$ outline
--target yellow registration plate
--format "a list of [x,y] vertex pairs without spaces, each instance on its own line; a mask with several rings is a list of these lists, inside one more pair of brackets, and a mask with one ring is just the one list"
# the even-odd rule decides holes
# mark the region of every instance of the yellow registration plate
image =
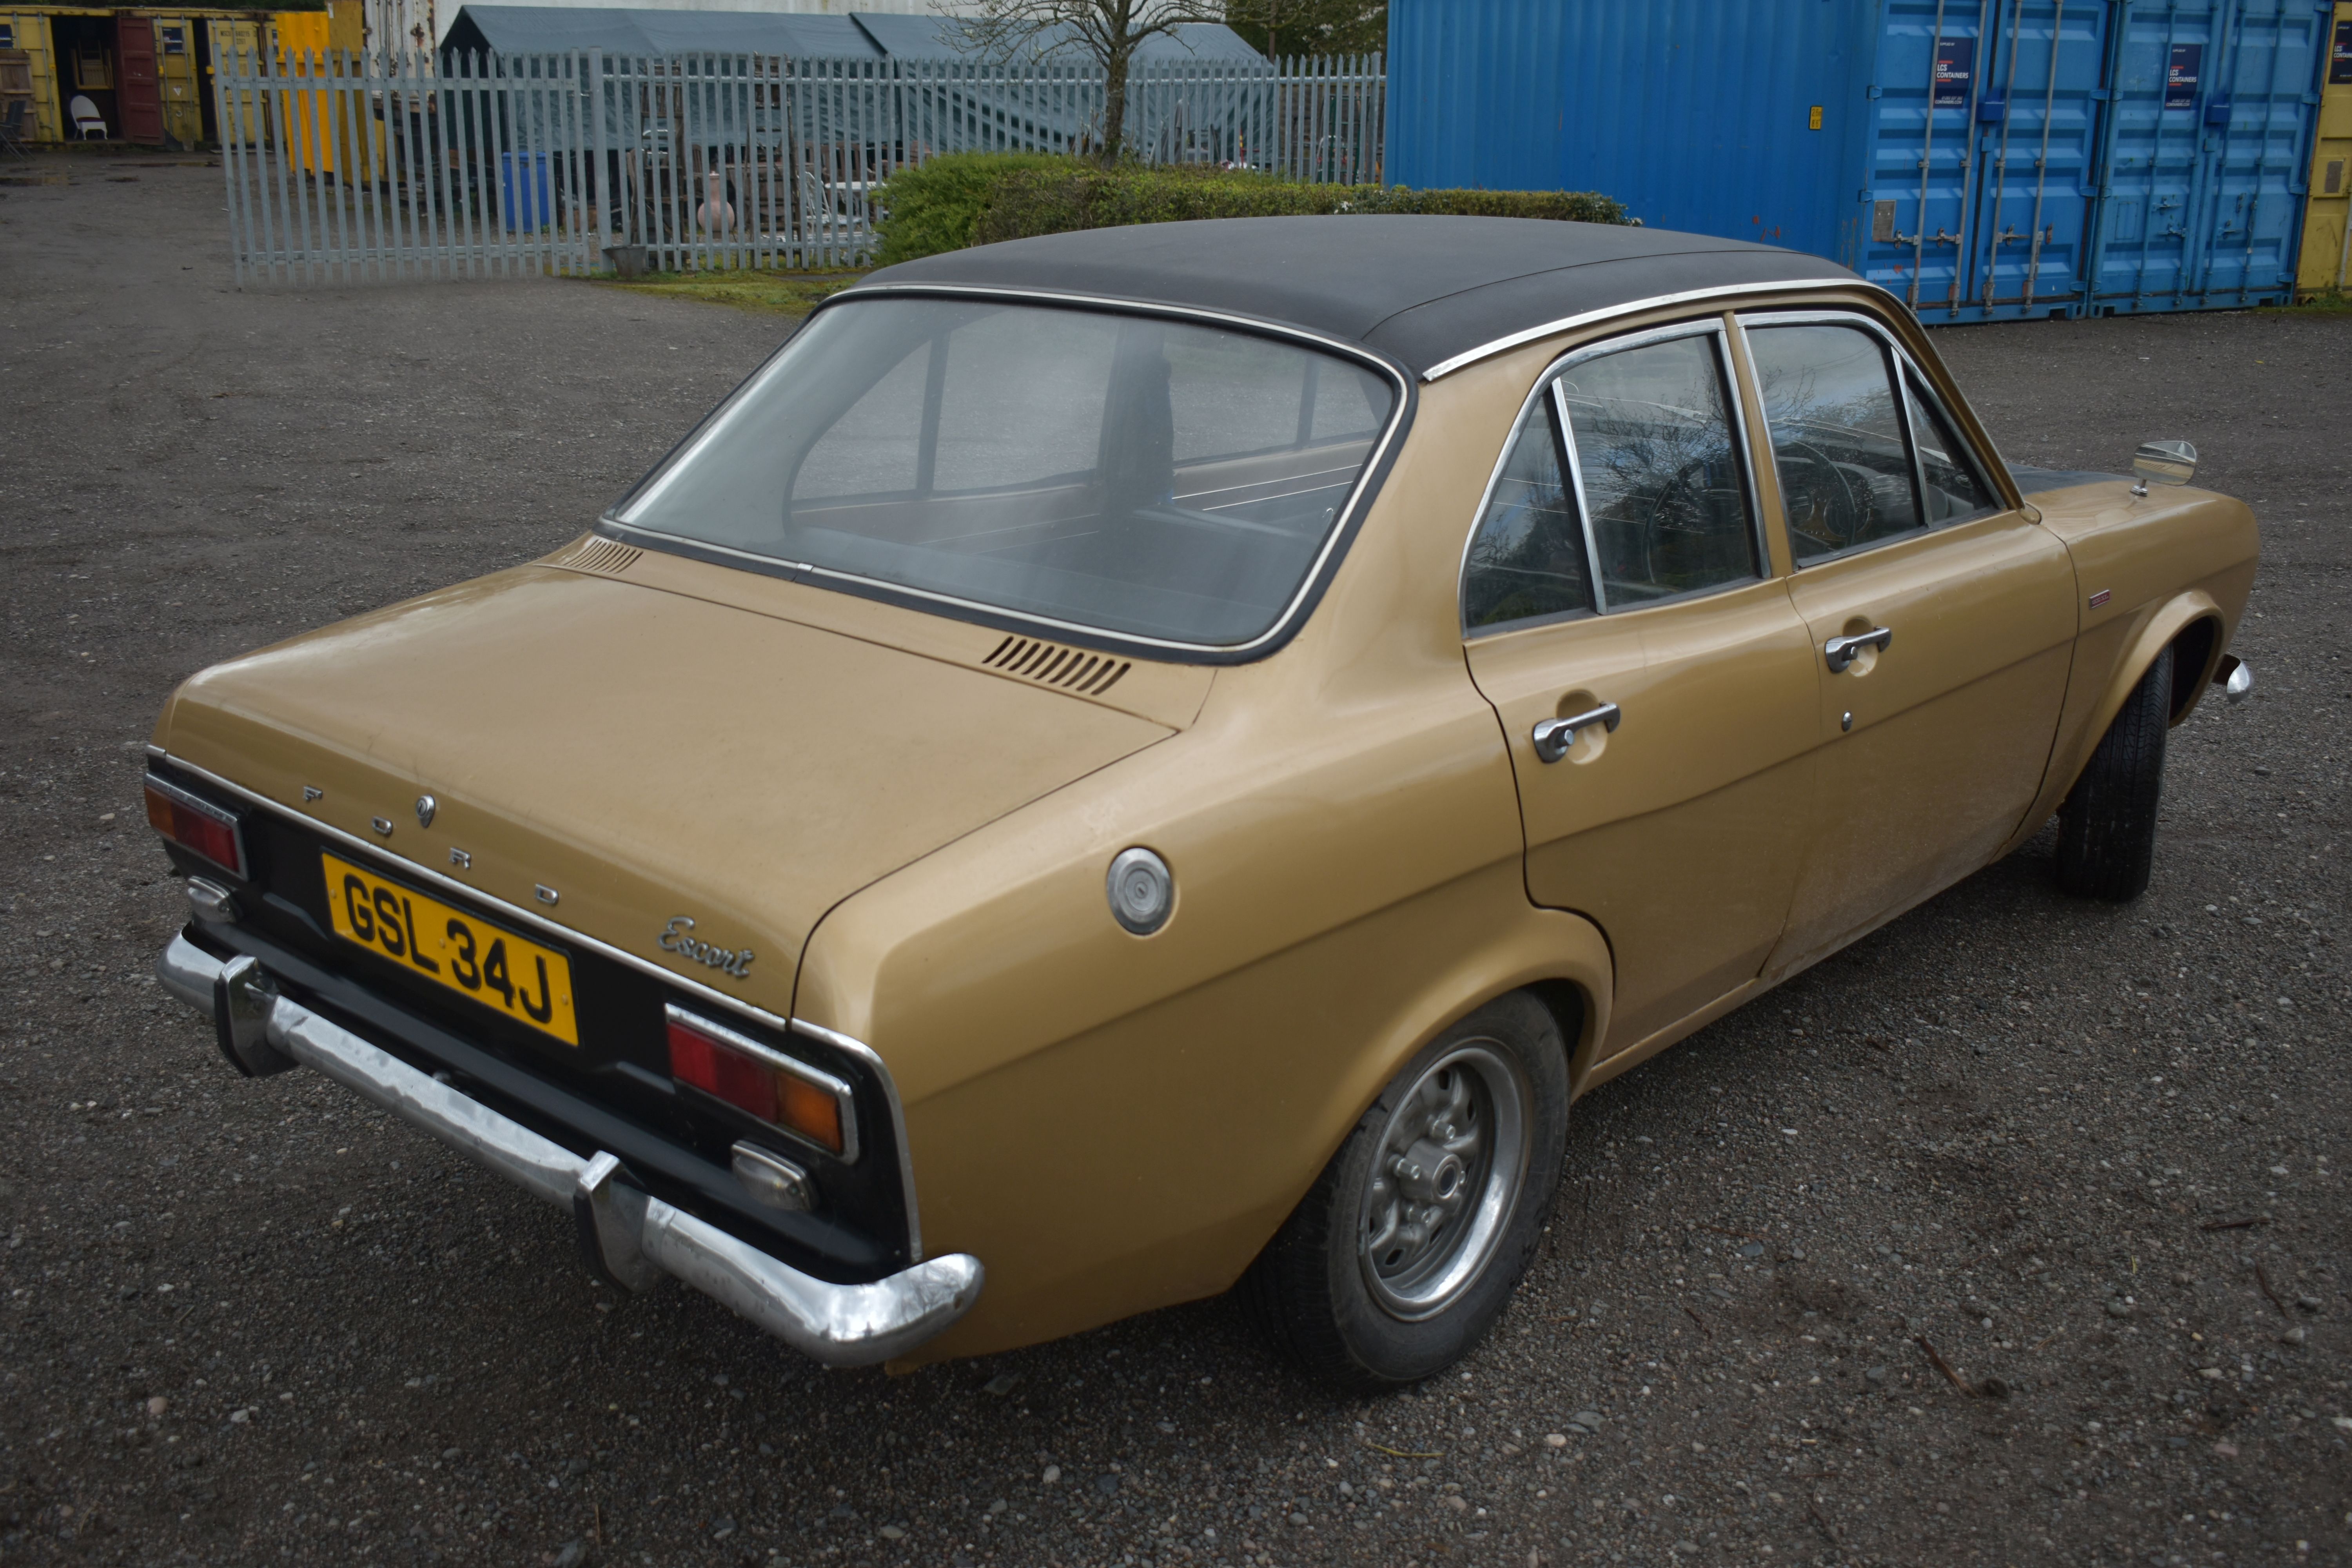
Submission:
[[564,955],[328,854],[321,853],[331,921],[335,933],[517,1021],[576,1047],[578,1040],[568,962]]

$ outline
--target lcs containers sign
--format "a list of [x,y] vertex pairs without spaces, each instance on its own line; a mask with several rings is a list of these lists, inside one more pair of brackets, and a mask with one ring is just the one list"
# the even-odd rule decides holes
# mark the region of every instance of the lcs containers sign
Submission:
[[2171,45],[2165,79],[2163,107],[2168,110],[2195,108],[2205,47],[2202,43],[2181,43]]
[[1943,37],[1935,46],[1933,81],[1933,104],[1937,108],[1966,108],[1970,100],[1977,40],[1972,37]]
[[1409,185],[1597,189],[1625,202],[1645,224],[1786,246],[1837,260],[1904,296],[1928,322],[2236,306],[2284,300],[2291,289],[2316,105],[2335,18],[2311,0],[1390,0],[1389,175]]

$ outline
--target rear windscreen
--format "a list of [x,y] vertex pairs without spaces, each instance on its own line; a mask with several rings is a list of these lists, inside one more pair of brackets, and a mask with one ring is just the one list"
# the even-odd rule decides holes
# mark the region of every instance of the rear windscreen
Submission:
[[1318,562],[1396,405],[1392,382],[1359,363],[1269,336],[1147,316],[998,302],[898,298],[843,303],[824,310],[620,507],[624,526],[1010,612],[1167,641],[1215,647],[1246,644],[1276,625]]

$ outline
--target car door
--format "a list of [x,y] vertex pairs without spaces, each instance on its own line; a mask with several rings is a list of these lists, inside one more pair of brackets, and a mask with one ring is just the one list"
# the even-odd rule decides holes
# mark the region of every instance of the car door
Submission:
[[1769,559],[1726,321],[1713,320],[1614,340],[1572,354],[1550,369],[1525,407],[1485,500],[1465,555],[1462,588],[1466,661],[1506,730],[1524,818],[1528,891],[1536,903],[1583,912],[1607,933],[1616,967],[1612,1020],[1602,1055],[1630,1047],[1751,980],[1780,939],[1807,838],[1818,697],[1810,637]]
[[2047,767],[2077,628],[2074,574],[2063,543],[2004,500],[1984,455],[1972,451],[1932,387],[1893,334],[1857,312],[1748,313],[1740,332],[1765,416],[1792,572],[1789,587],[1811,644],[1823,746],[1812,813],[1815,827],[1774,970],[1817,956],[1984,865],[2021,821]]

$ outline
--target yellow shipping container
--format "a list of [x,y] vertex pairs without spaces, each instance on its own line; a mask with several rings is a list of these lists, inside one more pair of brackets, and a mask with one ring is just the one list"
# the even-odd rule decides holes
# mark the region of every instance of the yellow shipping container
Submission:
[[2322,92],[2297,282],[2299,297],[2345,291],[2352,274],[2352,0],[2341,0],[2335,8],[2323,77]]
[[[241,70],[248,61],[260,58],[263,47],[263,19],[248,14],[241,16],[212,16],[204,22],[208,33],[209,58],[215,71],[226,63],[236,62]],[[248,95],[242,95],[230,112],[235,124],[222,123],[216,127],[216,135],[225,144],[234,139],[240,147],[259,144],[264,120],[259,104]],[[206,82],[205,91],[213,92],[212,83]]]
[[199,21],[192,16],[157,14],[152,19],[158,79],[165,134],[170,141],[183,146],[195,146],[208,140],[205,131],[204,97],[208,86],[201,70]]
[[[126,106],[122,34],[125,24],[145,23],[152,30],[154,88],[163,139],[183,146],[197,146],[215,138],[214,66],[237,54],[259,57],[268,49],[281,66],[294,51],[362,48],[362,0],[337,0],[327,11],[271,13],[197,8],[101,8],[88,6],[26,6],[0,9],[0,48],[21,50],[27,58],[34,105],[32,140],[53,143],[75,139],[66,110],[74,95],[90,97],[110,139],[126,140],[125,121],[138,103]],[[261,117],[256,105],[247,105],[239,114],[247,143],[256,141]],[[278,35],[290,34],[280,49]]]
[[[323,11],[275,13],[269,19],[270,46],[277,71],[289,77],[339,77],[364,49],[362,0],[331,0]],[[351,121],[349,92],[295,89],[278,95],[278,121],[299,157],[298,166],[312,174],[330,174],[362,154]]]
[[0,11],[0,47],[21,50],[28,57],[34,104],[33,140],[50,143],[63,141],[63,101],[59,94],[55,47],[47,16],[41,11]]

